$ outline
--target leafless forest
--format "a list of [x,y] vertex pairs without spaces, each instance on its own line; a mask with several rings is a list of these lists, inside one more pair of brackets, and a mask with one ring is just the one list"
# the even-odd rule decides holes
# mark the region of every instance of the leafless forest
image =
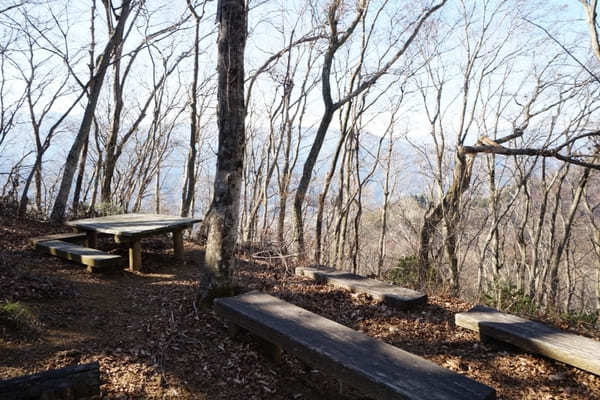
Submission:
[[[329,265],[367,275],[378,275],[405,284],[485,299],[501,308],[542,309],[597,319],[600,308],[600,146],[600,48],[597,0],[530,1],[514,0],[312,0],[306,1],[248,0],[244,69],[245,147],[241,172],[237,246],[261,259]],[[80,216],[136,211],[204,216],[209,210],[216,179],[224,185],[234,182],[215,169],[219,126],[217,56],[219,43],[217,1],[69,0],[7,0],[0,2],[0,206],[3,213],[57,221]]]

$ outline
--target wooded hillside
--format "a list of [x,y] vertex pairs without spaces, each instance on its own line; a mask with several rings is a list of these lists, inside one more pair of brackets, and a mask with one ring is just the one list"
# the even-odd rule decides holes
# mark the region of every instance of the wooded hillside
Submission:
[[[497,308],[530,314],[549,313],[596,324],[600,310],[600,192],[599,131],[600,47],[596,0],[567,1],[423,0],[408,3],[383,0],[250,1],[238,10],[248,19],[233,17],[239,24],[226,25],[216,1],[190,0],[186,2],[129,0],[53,1],[7,0],[0,7],[0,213],[57,222],[80,217],[142,211],[205,218],[209,222],[227,216],[237,237],[237,246],[258,261],[275,260],[283,266],[323,264],[367,276],[376,276],[409,286],[486,303]],[[235,212],[217,214],[213,193],[233,204]],[[229,154],[221,150],[225,135],[240,132]],[[222,54],[244,53],[241,66]],[[235,69],[238,95],[223,90],[232,85]],[[224,236],[232,255],[236,238]],[[192,234],[205,241],[206,226]],[[232,162],[217,164],[217,154]]]

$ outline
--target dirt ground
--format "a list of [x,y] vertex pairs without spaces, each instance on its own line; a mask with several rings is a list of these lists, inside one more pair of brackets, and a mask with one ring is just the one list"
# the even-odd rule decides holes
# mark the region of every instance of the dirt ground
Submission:
[[[37,222],[0,217],[0,305],[17,301],[28,311],[20,325],[0,318],[0,379],[97,360],[101,369],[103,399],[363,399],[359,393],[345,389],[340,393],[338,384],[323,371],[307,368],[297,359],[284,354],[282,362],[276,363],[263,356],[257,341],[246,333],[232,339],[227,336],[225,324],[209,309],[200,308],[196,303],[198,282],[202,275],[203,250],[197,245],[187,241],[185,263],[176,263],[172,255],[171,242],[166,236],[142,241],[144,272],[134,274],[122,269],[95,274],[86,273],[83,266],[33,252],[27,242],[29,238],[67,229]],[[600,399],[600,378],[572,367],[523,352],[502,343],[480,343],[475,334],[453,325],[454,314],[469,309],[472,304],[450,298],[431,296],[428,306],[411,311],[396,311],[367,298],[313,283],[307,279],[294,276],[291,269],[244,257],[235,273],[236,283],[248,289],[260,289],[350,327],[361,331],[495,388],[499,399]],[[100,238],[100,248],[125,256],[128,252],[108,238]]]

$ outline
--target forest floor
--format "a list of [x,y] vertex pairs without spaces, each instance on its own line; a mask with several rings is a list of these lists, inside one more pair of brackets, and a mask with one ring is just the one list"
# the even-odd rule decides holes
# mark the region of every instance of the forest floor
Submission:
[[[142,243],[145,272],[139,273],[117,270],[91,275],[80,265],[34,252],[28,244],[30,237],[69,230],[38,222],[0,217],[0,307],[7,301],[23,304],[20,321],[8,320],[0,314],[0,379],[96,360],[100,363],[102,399],[354,399],[363,397],[354,391],[339,392],[338,385],[323,371],[305,369],[300,361],[286,354],[278,364],[261,355],[256,341],[249,335],[243,334],[234,340],[228,337],[223,323],[211,310],[198,307],[196,297],[202,272],[203,250],[197,245],[187,241],[185,263],[175,263],[169,238],[148,239]],[[260,289],[350,327],[361,331],[495,388],[499,399],[600,399],[600,378],[560,363],[526,353],[502,343],[480,343],[475,334],[454,325],[454,314],[469,309],[473,304],[451,298],[430,296],[428,306],[411,311],[398,311],[376,303],[368,298],[314,283],[308,279],[294,276],[291,268],[244,258],[235,274],[236,283],[248,289]],[[99,241],[101,249],[125,255],[128,251],[107,238]]]

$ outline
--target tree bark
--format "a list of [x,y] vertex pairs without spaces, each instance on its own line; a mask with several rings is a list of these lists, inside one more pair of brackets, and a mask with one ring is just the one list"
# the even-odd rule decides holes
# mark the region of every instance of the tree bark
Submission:
[[247,11],[244,0],[222,0],[221,7],[217,14],[220,24],[218,43],[218,93],[217,118],[219,133],[216,174],[214,184],[214,197],[207,216],[208,236],[206,251],[206,265],[208,269],[208,290],[212,291],[231,286],[231,276],[235,263],[235,247],[236,249],[242,174],[244,163],[245,133],[244,68],[244,54],[247,31]]

